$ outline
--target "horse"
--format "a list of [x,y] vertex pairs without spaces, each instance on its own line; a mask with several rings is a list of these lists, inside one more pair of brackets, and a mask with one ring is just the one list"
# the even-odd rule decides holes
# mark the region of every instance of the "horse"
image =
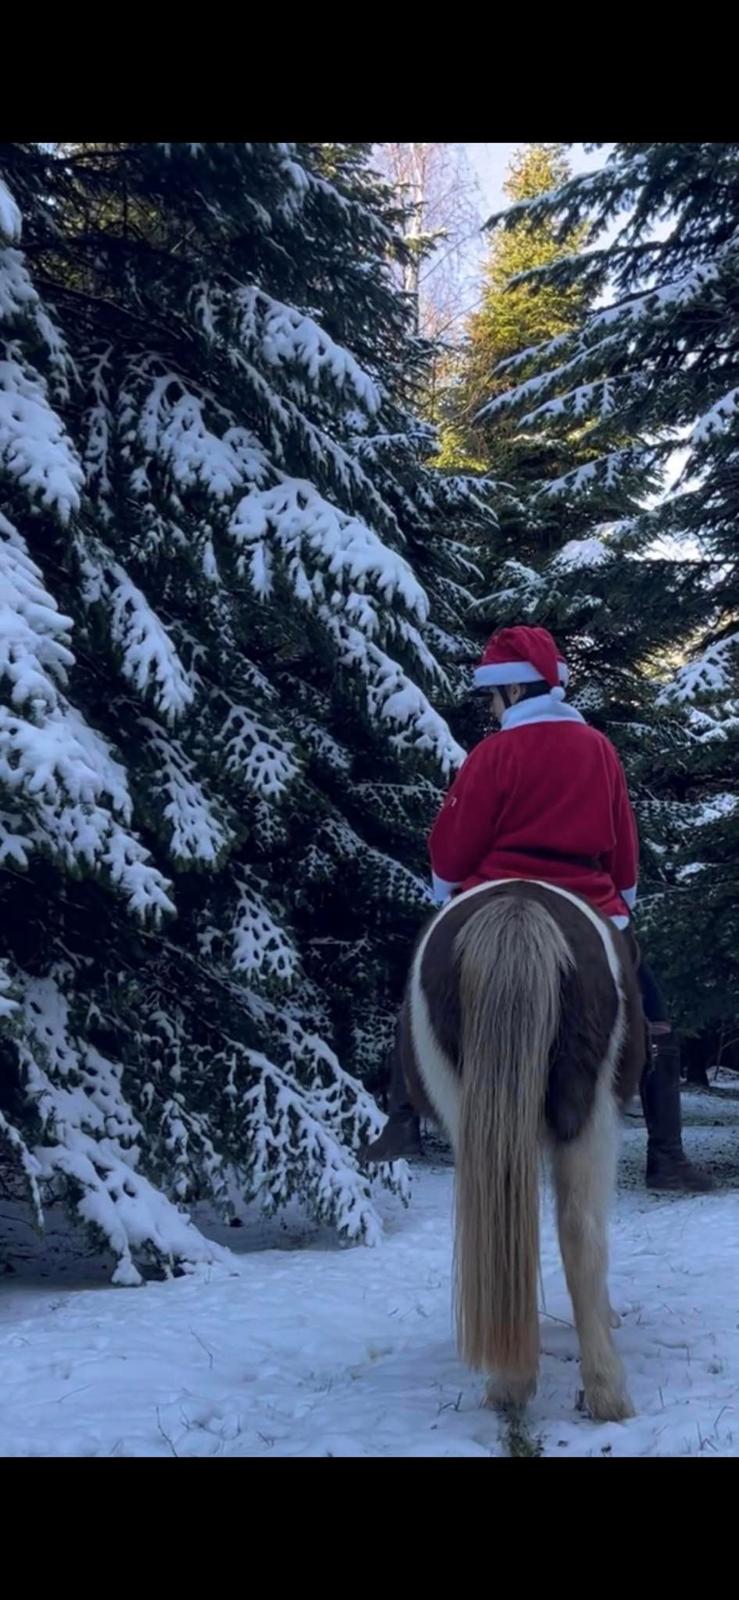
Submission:
[[620,1421],[634,1414],[611,1331],[620,1321],[610,1306],[607,1282],[607,1214],[617,1171],[619,1107],[636,1092],[645,1057],[645,1027],[636,971],[637,946],[579,896],[539,881],[511,879],[471,887],[448,902],[421,931],[412,962],[399,1023],[399,1049],[412,1102],[420,1115],[434,1115],[446,1129],[455,1155],[455,1294],[458,1347],[465,1364],[487,1375],[486,1403],[502,1408],[523,1407],[536,1391],[540,1355],[537,1286],[539,1259],[539,1184],[541,1157],[549,1157],[553,1174],[560,1248],[578,1335],[585,1403],[592,1419]]

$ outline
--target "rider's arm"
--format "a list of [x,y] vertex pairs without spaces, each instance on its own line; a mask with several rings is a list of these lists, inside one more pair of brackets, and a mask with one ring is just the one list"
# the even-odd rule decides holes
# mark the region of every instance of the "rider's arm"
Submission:
[[616,838],[613,850],[604,857],[604,866],[611,876],[616,888],[629,909],[633,909],[636,900],[639,858],[639,847],[636,821],[629,797],[625,775],[620,760],[613,751],[614,808],[613,812]]
[[492,845],[495,821],[495,785],[491,769],[492,759],[491,740],[486,740],[476,747],[466,759],[448,793],[430,834],[428,843],[435,900],[440,904],[476,869]]

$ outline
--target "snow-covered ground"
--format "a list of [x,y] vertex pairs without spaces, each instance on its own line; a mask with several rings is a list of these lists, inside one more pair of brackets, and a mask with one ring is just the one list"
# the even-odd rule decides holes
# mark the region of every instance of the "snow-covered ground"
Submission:
[[739,1455],[739,1090],[720,1088],[709,1096],[685,1096],[686,1145],[714,1170],[724,1187],[709,1197],[672,1199],[648,1196],[641,1183],[645,1130],[637,1123],[626,1130],[619,1194],[612,1226],[612,1300],[625,1319],[618,1338],[638,1415],[626,1425],[595,1425],[576,1410],[579,1382],[575,1336],[548,1203],[544,1230],[541,1380],[524,1436],[511,1437],[498,1417],[480,1406],[483,1384],[458,1362],[452,1335],[450,1289],[452,1169],[442,1149],[415,1167],[412,1208],[384,1199],[387,1239],[378,1249],[346,1249],[295,1216],[219,1234],[234,1250],[232,1265],[203,1269],[196,1276],[130,1290],[112,1288],[100,1257],[75,1258],[62,1222],[41,1248],[8,1205],[0,1205],[0,1258],[9,1262],[0,1286],[0,1455],[489,1456],[519,1451],[552,1455]]

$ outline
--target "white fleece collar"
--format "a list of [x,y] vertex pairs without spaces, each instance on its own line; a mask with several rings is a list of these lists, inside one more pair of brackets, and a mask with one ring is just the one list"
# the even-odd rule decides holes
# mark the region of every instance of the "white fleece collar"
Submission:
[[532,699],[519,701],[516,705],[506,709],[501,720],[501,731],[508,731],[520,726],[561,721],[584,723],[585,719],[576,709],[562,700],[554,698],[550,695],[542,695]]

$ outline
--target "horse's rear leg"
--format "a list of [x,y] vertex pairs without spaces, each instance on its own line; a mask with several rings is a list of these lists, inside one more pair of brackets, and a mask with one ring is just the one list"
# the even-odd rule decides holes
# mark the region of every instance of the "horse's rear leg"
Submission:
[[594,1418],[600,1420],[621,1420],[634,1414],[625,1381],[623,1368],[614,1346],[611,1332],[615,1315],[610,1306],[607,1283],[607,1223],[609,1203],[614,1189],[618,1145],[615,1103],[609,1086],[605,1079],[599,1085],[593,1110],[584,1131],[573,1141],[554,1146],[553,1161],[560,1246],[580,1344],[583,1383],[587,1407]]
[[502,1411],[523,1409],[536,1393],[538,1370],[538,1366],[525,1375],[512,1376],[501,1373],[488,1377],[486,1385],[485,1404],[490,1407]]

